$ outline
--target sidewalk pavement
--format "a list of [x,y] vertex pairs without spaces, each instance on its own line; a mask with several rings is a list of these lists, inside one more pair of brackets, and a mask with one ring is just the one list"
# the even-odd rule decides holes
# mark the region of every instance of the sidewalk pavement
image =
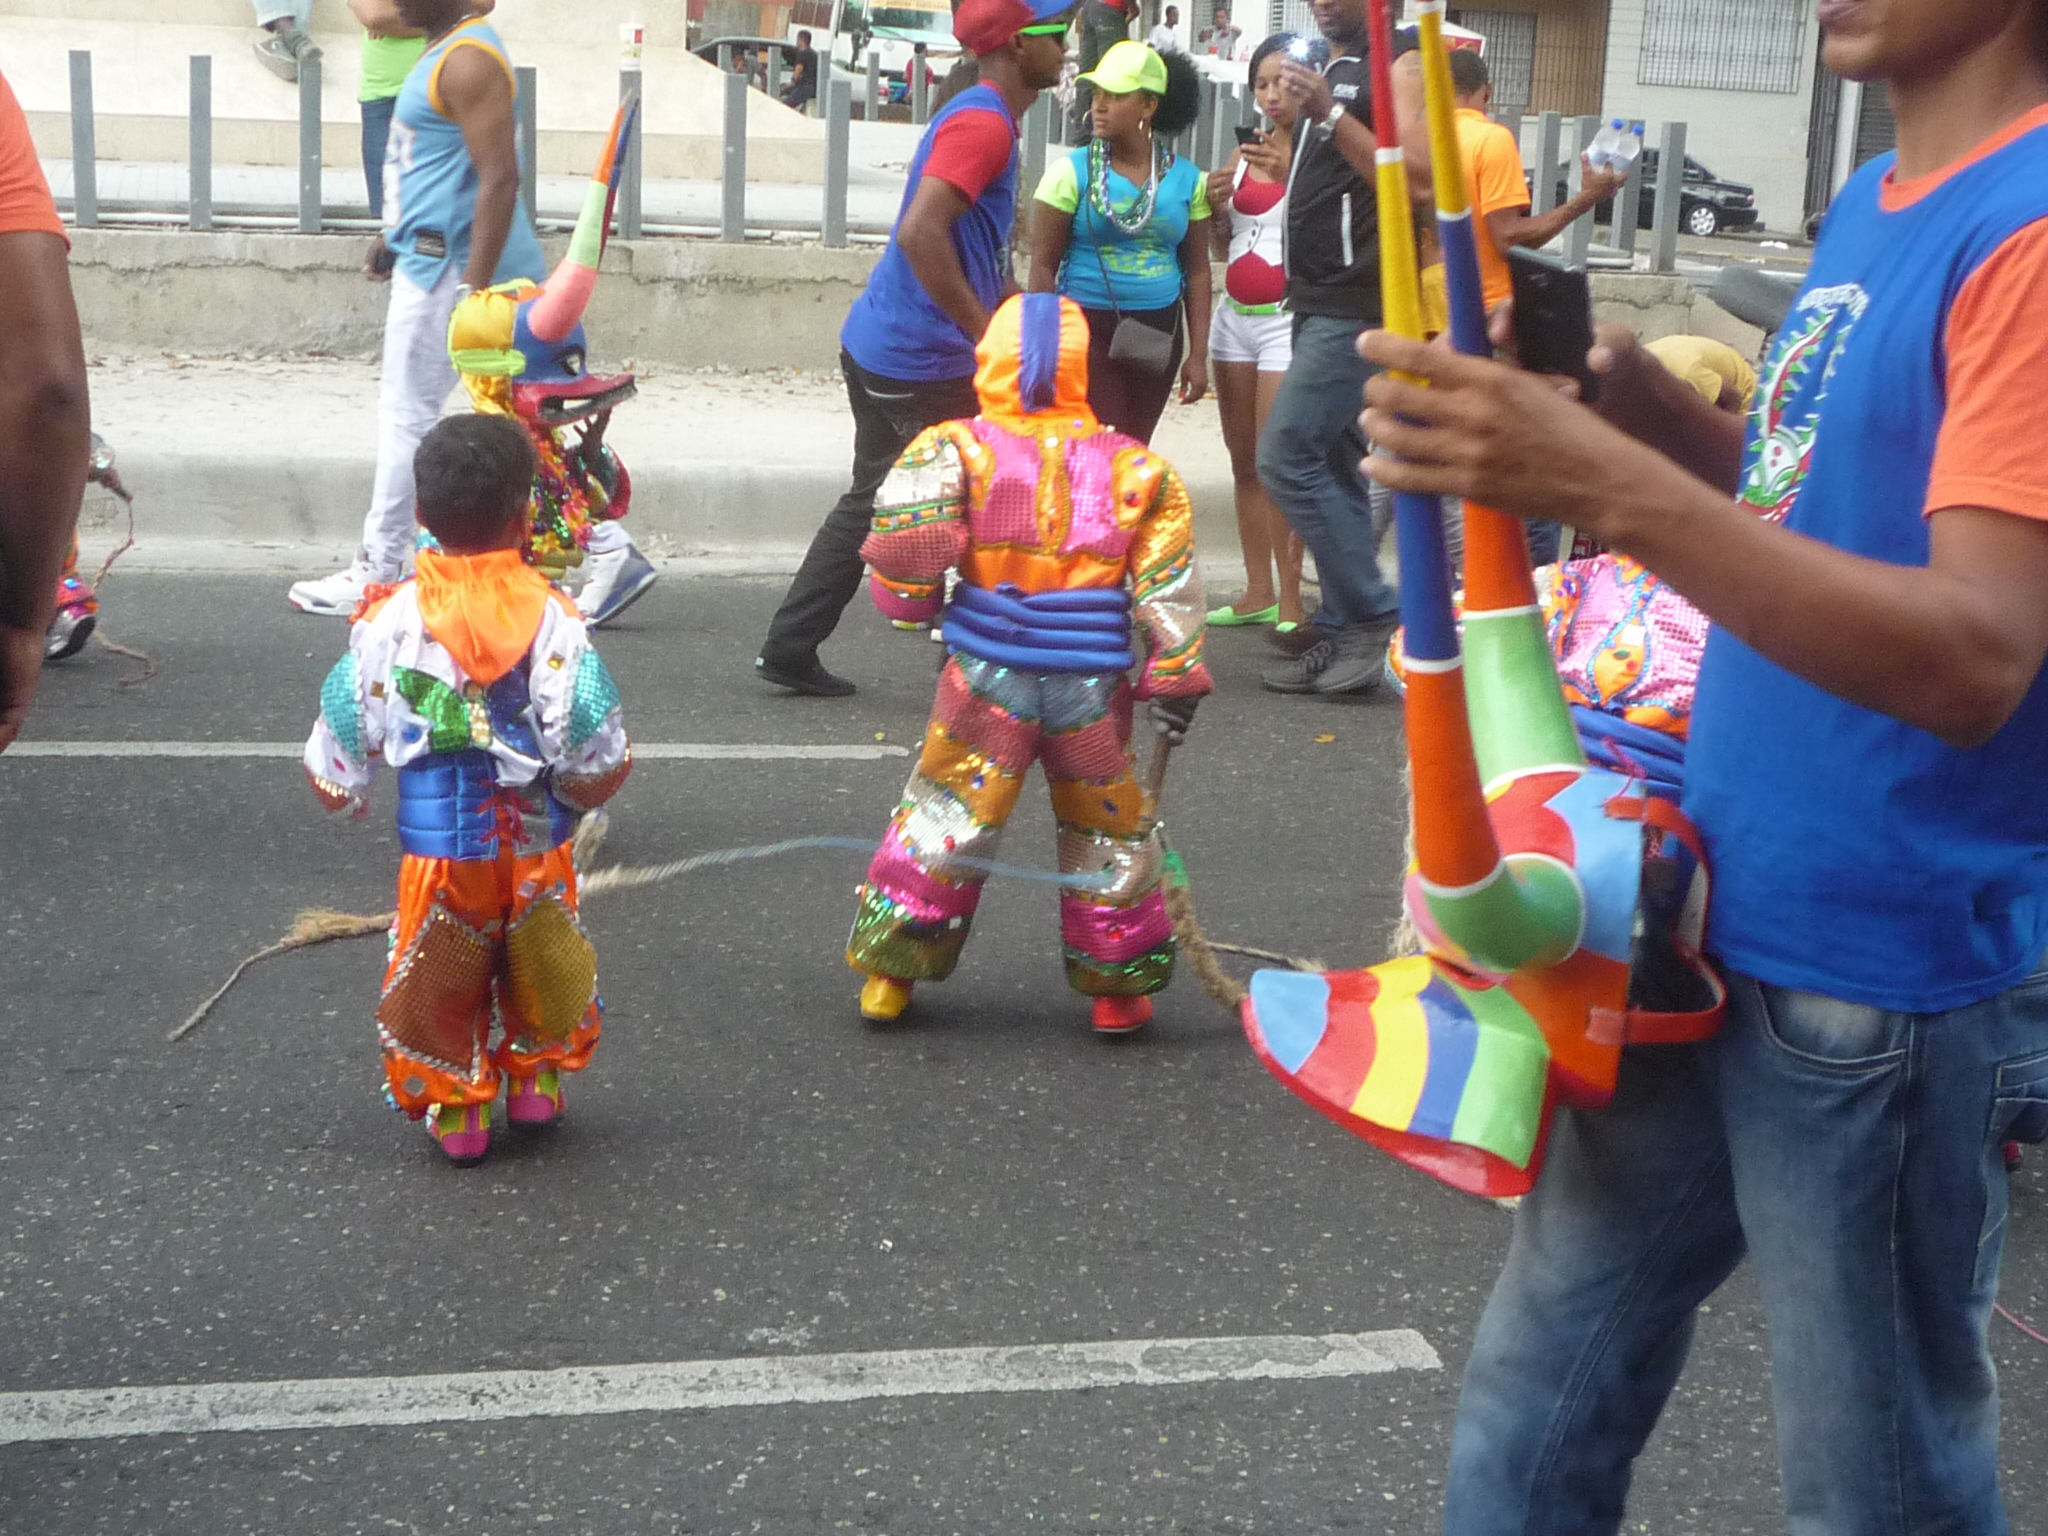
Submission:
[[[356,545],[375,467],[377,367],[371,362],[313,357],[94,357],[90,373],[94,424],[115,448],[124,478],[136,497],[137,548],[125,559],[139,568],[231,568],[255,564],[310,571],[346,558]],[[619,408],[609,436],[634,477],[630,528],[648,552],[761,571],[789,568],[847,482],[853,427],[837,374],[789,370],[654,373],[641,379],[641,397]],[[1169,408],[1155,441],[1191,484],[1204,562],[1229,591],[1241,584],[1230,472],[1212,399]],[[112,503],[89,501],[85,541],[89,561],[111,544]],[[448,399],[451,414],[469,408],[459,387]]]

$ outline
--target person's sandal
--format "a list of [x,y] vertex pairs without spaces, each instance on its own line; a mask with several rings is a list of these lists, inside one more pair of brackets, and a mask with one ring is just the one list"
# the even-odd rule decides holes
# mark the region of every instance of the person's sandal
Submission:
[[1276,623],[1279,613],[1279,606],[1277,602],[1267,607],[1248,613],[1240,613],[1234,604],[1226,604],[1210,611],[1206,616],[1207,625],[1215,627],[1232,627],[1266,625]]

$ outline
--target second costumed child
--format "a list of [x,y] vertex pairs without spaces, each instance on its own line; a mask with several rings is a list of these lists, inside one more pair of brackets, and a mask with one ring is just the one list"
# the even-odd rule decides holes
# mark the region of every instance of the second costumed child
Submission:
[[[963,948],[990,860],[1034,760],[1044,765],[1058,822],[1059,870],[1083,880],[1061,891],[1061,935],[1068,983],[1092,1000],[1094,1028],[1109,1034],[1142,1027],[1172,972],[1176,946],[1160,892],[1164,848],[1148,822],[1130,751],[1135,701],[1148,701],[1156,729],[1178,740],[1212,683],[1202,660],[1205,600],[1193,557],[1191,504],[1182,480],[1154,450],[1099,423],[1088,405],[1088,323],[1078,305],[1049,293],[1012,296],[996,312],[977,350],[979,415],[935,426],[911,442],[881,488],[864,554],[876,603],[891,620],[923,626],[943,614],[946,661],[919,762],[862,887],[847,958],[866,978],[860,1006],[868,1019],[894,1019],[909,1004],[914,983],[947,978]],[[961,577],[947,601],[946,574]]]

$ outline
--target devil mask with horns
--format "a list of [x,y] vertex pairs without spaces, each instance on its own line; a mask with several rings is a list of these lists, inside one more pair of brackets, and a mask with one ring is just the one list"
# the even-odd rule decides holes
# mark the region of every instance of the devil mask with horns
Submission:
[[568,253],[544,286],[521,279],[470,294],[457,306],[448,328],[450,356],[478,411],[512,417],[526,430],[536,451],[537,469],[532,506],[531,559],[554,579],[581,562],[591,523],[624,517],[630,506],[631,479],[603,439],[613,409],[637,391],[632,374],[592,376],[587,367],[587,339],[582,323],[597,282],[626,151],[637,120],[638,100],[622,104],[588,191]]

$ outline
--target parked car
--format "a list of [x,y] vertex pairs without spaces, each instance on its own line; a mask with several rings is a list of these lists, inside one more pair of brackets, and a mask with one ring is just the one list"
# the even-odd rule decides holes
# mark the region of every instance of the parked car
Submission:
[[[1752,186],[1722,179],[1690,155],[1686,156],[1681,193],[1680,228],[1695,237],[1707,237],[1721,231],[1755,228],[1759,222]],[[1646,146],[1633,174],[1641,179],[1641,189],[1638,206],[1638,227],[1646,230],[1654,225],[1659,150]],[[1612,201],[1599,204],[1595,218],[1612,223]],[[1557,198],[1561,203],[1569,194],[1567,181],[1561,177],[1557,184]]]

